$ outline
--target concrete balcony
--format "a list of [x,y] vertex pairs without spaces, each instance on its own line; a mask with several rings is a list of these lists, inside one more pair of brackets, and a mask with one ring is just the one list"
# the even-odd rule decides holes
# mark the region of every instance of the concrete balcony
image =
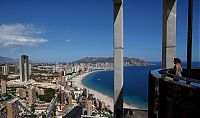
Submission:
[[199,109],[200,103],[200,69],[188,69],[190,70],[185,69],[184,68],[182,73],[183,77],[178,77],[171,73],[173,69],[166,69],[164,70],[157,70],[151,71],[149,72],[149,76],[148,107],[148,115],[149,117],[160,118],[175,118],[173,117],[180,118],[186,118],[198,116],[200,111]]

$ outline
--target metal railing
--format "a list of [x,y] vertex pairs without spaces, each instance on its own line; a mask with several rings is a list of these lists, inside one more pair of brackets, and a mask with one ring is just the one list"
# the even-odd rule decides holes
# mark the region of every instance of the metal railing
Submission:
[[[174,75],[172,71],[174,70],[172,69],[167,69],[163,70],[160,70],[158,71],[160,75],[161,74],[163,76],[165,76],[173,78],[177,78],[179,80],[185,81],[187,85],[188,83],[190,85],[192,83],[200,84],[200,75],[198,79],[198,77],[196,78],[186,77],[182,76],[182,77],[175,75]],[[184,71],[182,72],[183,74],[184,76]],[[185,68],[184,70],[186,70]]]

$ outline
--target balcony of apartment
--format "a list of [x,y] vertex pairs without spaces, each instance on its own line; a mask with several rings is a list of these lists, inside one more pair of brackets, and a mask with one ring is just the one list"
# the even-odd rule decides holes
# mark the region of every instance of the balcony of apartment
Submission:
[[149,98],[148,111],[149,117],[157,117],[166,118],[164,117],[170,118],[175,117],[180,118],[185,118],[194,117],[199,115],[200,95],[200,69],[183,69],[182,76],[183,77],[179,77],[171,73],[173,69],[165,69],[163,70],[154,70],[149,72]]
[[[176,34],[175,30],[176,18],[172,15],[166,13],[169,11],[173,14],[176,13],[176,0],[170,1],[165,1],[163,5],[163,34],[162,57],[162,68],[164,69],[154,70],[149,72],[148,106],[148,117],[159,118],[191,118],[195,117],[199,115],[200,97],[200,68],[192,68],[192,35],[193,25],[192,21],[193,15],[193,0],[188,0],[188,17],[187,52],[187,68],[184,68],[181,74],[183,76],[176,76],[173,69],[169,69],[174,65],[172,61],[175,56],[176,46],[176,38],[175,40]],[[170,24],[174,24],[173,26]]]

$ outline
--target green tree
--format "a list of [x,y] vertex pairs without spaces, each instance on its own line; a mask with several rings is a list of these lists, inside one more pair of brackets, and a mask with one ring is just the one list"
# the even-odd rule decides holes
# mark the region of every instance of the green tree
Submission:
[[34,113],[35,113],[35,107],[36,107],[33,103],[30,108],[31,112]]
[[41,101],[50,102],[54,96],[56,91],[53,89],[49,88],[45,88],[45,94],[43,95],[39,95],[37,96]]
[[42,118],[46,118],[46,116],[44,112],[42,112]]

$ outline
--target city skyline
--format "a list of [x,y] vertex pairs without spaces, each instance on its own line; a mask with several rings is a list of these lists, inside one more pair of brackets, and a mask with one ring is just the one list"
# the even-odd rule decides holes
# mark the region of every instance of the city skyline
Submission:
[[[25,53],[25,54],[29,55],[30,59],[37,61],[46,61],[50,62],[61,61],[70,61],[84,57],[100,57],[102,56],[109,57],[113,56],[113,7],[112,0],[106,0],[99,2],[90,0],[84,1],[76,0],[78,1],[59,1],[61,2],[53,1],[23,1],[0,1],[0,12],[1,16],[0,23],[0,49],[1,56],[16,58]],[[139,58],[149,61],[161,61],[162,24],[162,1],[151,2],[147,0],[138,1],[124,0],[124,56]],[[176,56],[181,58],[182,60],[186,60],[187,29],[187,1],[177,1],[177,47]],[[193,36],[193,60],[199,60],[199,26],[194,24],[199,24],[198,18],[199,14],[198,1],[194,1],[193,29],[194,27]]]

